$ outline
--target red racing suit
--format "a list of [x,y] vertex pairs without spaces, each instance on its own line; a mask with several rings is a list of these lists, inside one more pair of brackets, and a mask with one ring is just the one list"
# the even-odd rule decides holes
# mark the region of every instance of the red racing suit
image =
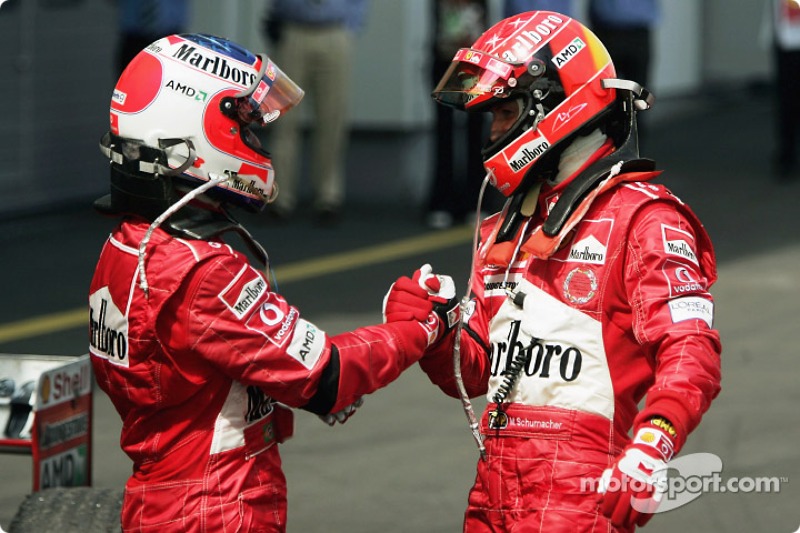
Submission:
[[428,332],[416,322],[403,322],[363,328],[331,337],[301,316],[298,310],[272,291],[264,274],[249,265],[246,257],[220,241],[179,239],[158,228],[153,234],[145,254],[148,294],[142,290],[137,269],[138,247],[150,222],[127,220],[113,231],[103,248],[90,288],[90,353],[98,385],[109,395],[123,422],[121,446],[133,462],[133,474],[126,484],[121,523],[124,531],[261,532],[286,530],[286,485],[276,444],[291,435],[291,412],[275,402],[321,414],[335,412],[388,383],[420,358],[428,343]]
[[[720,339],[713,325],[713,300],[708,290],[716,278],[715,256],[706,231],[689,208],[662,186],[632,180],[652,177],[622,175],[614,186],[600,192],[551,256],[529,238],[512,262],[513,241],[495,246],[473,272],[472,298],[464,314],[460,348],[463,381],[471,398],[486,393],[489,402],[480,422],[488,458],[479,462],[465,517],[464,531],[584,532],[617,531],[600,512],[596,481],[630,441],[629,429],[657,414],[668,419],[677,430],[678,450],[720,390]],[[430,379],[450,395],[457,396],[452,366],[453,333],[420,362]],[[528,228],[528,235],[540,233],[542,222],[564,188],[543,190]],[[482,227],[482,241],[486,242],[497,220],[491,217]],[[638,403],[646,395],[646,406],[639,412]],[[516,382],[509,381],[508,373],[517,373]]]

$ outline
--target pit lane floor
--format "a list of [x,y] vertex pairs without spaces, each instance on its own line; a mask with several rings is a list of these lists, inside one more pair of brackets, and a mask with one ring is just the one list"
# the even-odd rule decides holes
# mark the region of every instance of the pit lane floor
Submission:
[[[720,278],[712,291],[716,299],[716,324],[723,338],[723,391],[680,455],[711,452],[723,460],[722,483],[683,506],[655,517],[645,531],[796,531],[800,522],[800,479],[797,372],[800,367],[796,332],[800,310],[799,181],[778,184],[770,175],[771,137],[770,102],[762,95],[743,92],[707,99],[704,106],[678,101],[650,125],[641,151],[667,170],[660,180],[691,205],[705,223],[717,248]],[[330,428],[307,413],[297,413],[295,437],[281,447],[289,486],[289,532],[458,532],[477,457],[459,402],[441,395],[415,367],[386,389],[367,397],[364,407],[346,425]],[[453,276],[463,292],[469,263],[469,227],[433,233],[419,224],[418,214],[400,206],[353,206],[338,228],[316,229],[306,217],[277,228],[263,218],[246,217],[246,224],[270,252],[282,293],[308,318],[331,333],[380,321],[380,302],[392,280],[426,262]],[[75,316],[84,305],[91,272],[102,242],[113,223],[83,207],[33,218],[0,222],[3,306],[0,310],[0,353],[80,354],[86,351],[86,328]],[[118,448],[119,421],[103,392],[95,393],[94,486],[121,487],[130,472],[130,463]],[[0,526],[6,527],[31,487],[31,460],[22,455],[0,455]],[[45,315],[61,321],[31,320]]]

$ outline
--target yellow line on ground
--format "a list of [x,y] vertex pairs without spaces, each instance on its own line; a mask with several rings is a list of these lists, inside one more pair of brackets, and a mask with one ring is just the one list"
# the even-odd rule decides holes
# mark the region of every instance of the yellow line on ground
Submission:
[[278,283],[284,283],[371,265],[396,259],[413,256],[425,252],[464,243],[472,237],[473,229],[467,226],[455,228],[360,249],[289,264],[282,268],[276,268],[275,272]]
[[86,307],[78,309],[50,314],[0,325],[0,342],[10,342],[43,334],[70,329],[83,325],[88,326],[88,311]]
[[[280,284],[367,266],[405,257],[409,257],[428,251],[462,244],[471,238],[473,230],[468,225],[355,250],[292,263],[275,269],[275,275]],[[80,308],[73,310],[49,314],[0,325],[0,343],[15,341],[36,336],[74,328],[87,324],[87,308]]]

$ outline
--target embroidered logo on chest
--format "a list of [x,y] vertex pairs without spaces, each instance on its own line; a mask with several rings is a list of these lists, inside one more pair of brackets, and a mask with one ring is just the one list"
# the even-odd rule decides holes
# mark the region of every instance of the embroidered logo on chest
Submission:
[[556,259],[567,262],[576,262],[602,265],[606,261],[613,222],[610,218],[599,220],[588,220],[582,221],[568,249],[558,252]]
[[565,298],[572,303],[581,305],[587,303],[593,299],[597,292],[598,286],[598,281],[594,272],[588,268],[575,268],[568,273],[563,283],[563,293]]

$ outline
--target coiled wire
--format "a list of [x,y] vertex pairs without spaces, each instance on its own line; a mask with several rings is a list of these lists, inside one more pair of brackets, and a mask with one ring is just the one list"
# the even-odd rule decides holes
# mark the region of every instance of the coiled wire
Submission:
[[493,402],[497,404],[499,410],[503,412],[502,405],[510,394],[525,367],[530,363],[533,345],[539,340],[532,337],[530,344],[524,349],[514,356],[508,368],[502,374],[504,378],[492,398]]

